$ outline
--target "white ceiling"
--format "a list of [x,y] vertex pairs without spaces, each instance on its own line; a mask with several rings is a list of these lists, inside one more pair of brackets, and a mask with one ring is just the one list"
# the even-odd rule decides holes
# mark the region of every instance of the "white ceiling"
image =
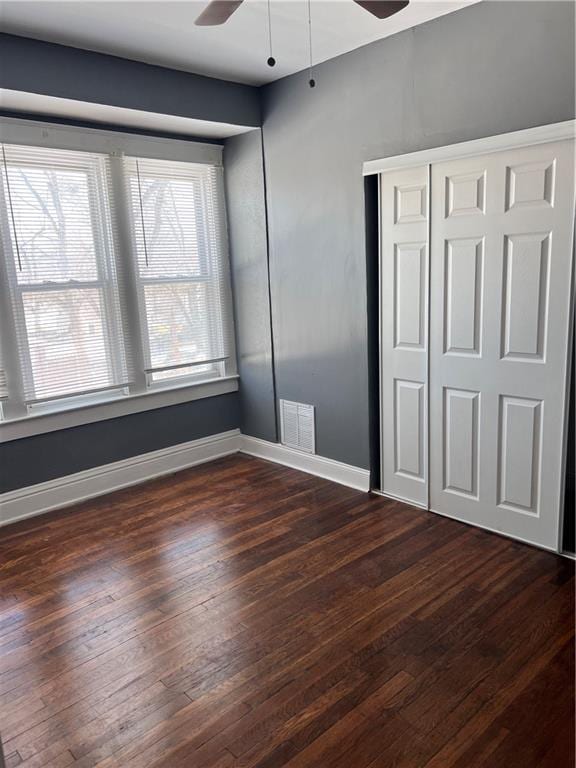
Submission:
[[[0,15],[3,31],[97,51],[240,82],[259,85],[308,68],[308,37],[307,0],[271,0],[273,51],[278,63],[274,68],[267,67],[268,47],[267,4],[265,0],[247,0],[224,25],[217,27],[195,27],[194,20],[207,4],[207,0],[1,0]],[[351,0],[311,0],[314,60],[320,62],[472,4],[480,0],[412,0],[409,6],[388,19],[378,20]]]

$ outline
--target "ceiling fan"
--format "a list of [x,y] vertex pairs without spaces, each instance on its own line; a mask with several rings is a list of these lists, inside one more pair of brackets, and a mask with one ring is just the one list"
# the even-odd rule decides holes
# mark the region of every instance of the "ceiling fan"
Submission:
[[[199,26],[215,26],[224,24],[243,2],[245,0],[212,0],[197,18],[195,24]],[[384,19],[396,13],[401,10],[409,4],[409,0],[352,0],[357,4],[379,19]]]

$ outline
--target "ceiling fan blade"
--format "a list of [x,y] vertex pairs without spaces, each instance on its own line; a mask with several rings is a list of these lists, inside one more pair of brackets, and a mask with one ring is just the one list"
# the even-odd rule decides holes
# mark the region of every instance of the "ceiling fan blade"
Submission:
[[379,19],[384,19],[396,13],[401,10],[409,4],[409,0],[353,0],[364,9]]
[[212,0],[197,18],[194,25],[201,26],[216,26],[225,23],[236,10],[242,4],[243,0]]

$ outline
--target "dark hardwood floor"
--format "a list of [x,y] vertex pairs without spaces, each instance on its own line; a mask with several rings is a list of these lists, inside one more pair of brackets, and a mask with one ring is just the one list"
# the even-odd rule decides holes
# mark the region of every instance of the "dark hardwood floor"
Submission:
[[573,765],[574,693],[574,567],[570,561],[392,501],[374,497],[259,460],[239,455],[0,530],[0,726],[8,766],[171,768],[402,768],[566,768]]

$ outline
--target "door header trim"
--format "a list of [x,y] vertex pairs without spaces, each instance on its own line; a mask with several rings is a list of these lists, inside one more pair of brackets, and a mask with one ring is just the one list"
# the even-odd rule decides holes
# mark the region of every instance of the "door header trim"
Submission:
[[447,160],[467,157],[512,149],[527,145],[532,145],[576,138],[576,120],[569,120],[563,122],[539,126],[519,131],[481,138],[475,140],[448,145],[385,158],[367,161],[363,162],[363,176],[377,174],[385,171],[396,170],[409,167],[425,165]]

